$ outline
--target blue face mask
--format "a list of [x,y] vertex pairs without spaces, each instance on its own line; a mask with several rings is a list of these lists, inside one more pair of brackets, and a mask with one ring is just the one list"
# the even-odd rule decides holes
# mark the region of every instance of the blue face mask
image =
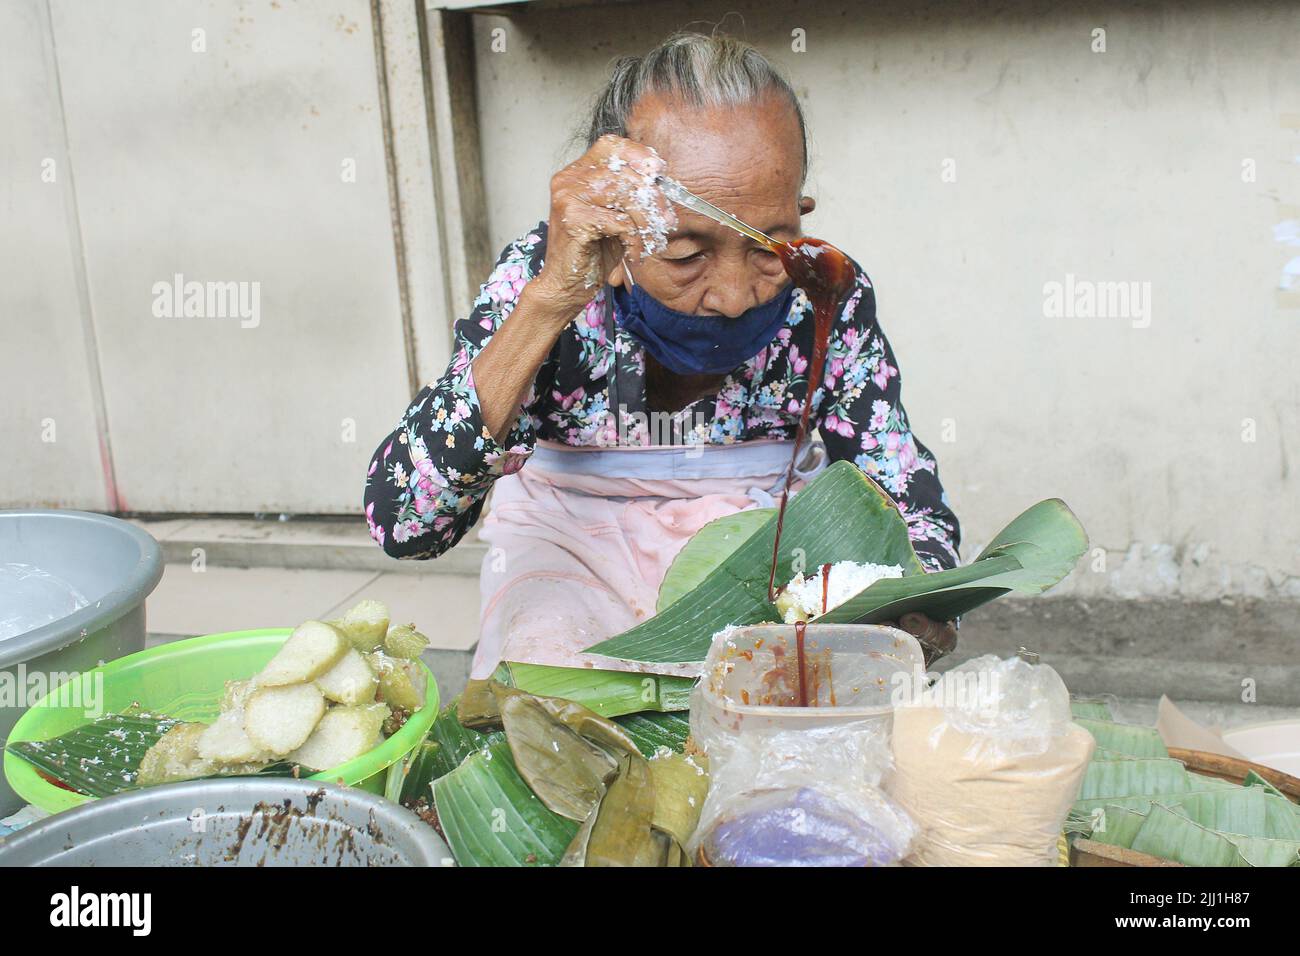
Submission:
[[615,315],[619,325],[641,344],[662,365],[676,374],[719,374],[733,370],[755,356],[772,341],[787,319],[795,286],[788,284],[776,297],[733,318],[718,316],[697,316],[672,310],[653,298],[638,285],[613,287]]

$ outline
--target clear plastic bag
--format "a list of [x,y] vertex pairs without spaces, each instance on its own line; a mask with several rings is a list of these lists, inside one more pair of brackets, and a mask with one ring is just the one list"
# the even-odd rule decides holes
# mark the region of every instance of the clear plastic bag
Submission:
[[947,671],[925,694],[895,711],[892,736],[893,766],[884,788],[912,817],[921,830],[907,863],[914,865],[1056,865],[1059,834],[1096,745],[1090,734],[1072,722],[1067,689],[1055,671],[1047,665],[986,655]]
[[789,730],[765,727],[726,736],[715,734],[700,741],[708,750],[711,784],[689,851],[700,862],[716,866],[881,866],[895,864],[905,856],[917,830],[908,816],[878,788],[889,763],[887,724],[876,719]]

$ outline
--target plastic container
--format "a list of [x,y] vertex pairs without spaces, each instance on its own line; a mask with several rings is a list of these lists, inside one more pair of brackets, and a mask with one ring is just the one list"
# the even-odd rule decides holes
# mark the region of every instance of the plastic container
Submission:
[[[134,704],[150,712],[190,721],[210,721],[217,715],[226,680],[246,678],[260,670],[284,643],[293,629],[274,628],[209,635],[171,643],[116,660],[76,677],[82,683],[62,696],[74,703],[97,699],[102,714],[121,712]],[[353,785],[377,794],[383,792],[385,770],[416,747],[423,739],[435,719],[439,704],[438,689],[433,675],[423,663],[428,682],[425,706],[413,714],[398,732],[368,753],[309,778]],[[68,809],[95,799],[48,783],[30,763],[6,751],[3,766],[8,784],[24,800],[53,813]],[[43,740],[59,736],[93,719],[82,706],[60,706],[42,701],[22,716],[11,732],[7,742]]]
[[434,829],[400,806],[365,792],[291,779],[247,778],[190,781],[117,795],[48,819],[0,840],[0,866],[450,866],[452,855]]
[[797,692],[797,650],[794,626],[773,624],[734,628],[715,637],[692,701],[692,732],[698,742],[754,730],[807,728],[872,719],[888,724],[892,719],[894,697],[925,672],[923,654],[917,639],[899,629],[881,625],[839,624],[808,624],[805,634],[805,672],[810,706],[790,706]]
[[[76,511],[30,510],[0,512],[0,562],[30,565],[66,580],[89,601],[88,605],[50,623],[0,641],[0,681],[23,692],[38,681],[50,685],[145,648],[146,627],[144,601],[160,580],[164,566],[160,546],[150,535],[130,523],[102,515]],[[7,737],[33,701],[19,694],[17,700],[0,696],[0,738]],[[24,801],[0,780],[0,818],[18,810]]]

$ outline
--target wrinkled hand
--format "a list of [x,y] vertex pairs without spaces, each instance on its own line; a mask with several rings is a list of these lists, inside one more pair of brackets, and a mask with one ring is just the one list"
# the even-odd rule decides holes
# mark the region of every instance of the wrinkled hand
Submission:
[[953,621],[937,622],[918,612],[912,612],[902,616],[898,622],[886,622],[893,626],[897,627],[916,637],[923,650],[926,668],[932,666],[935,662],[953,651],[957,643],[957,628]]
[[662,158],[651,148],[614,135],[604,135],[577,160],[554,175],[550,184],[550,209],[547,251],[543,267],[535,282],[546,297],[574,312],[591,299],[594,286],[606,281],[627,254],[634,263],[644,254],[655,252],[654,241],[676,225],[675,213],[654,179],[667,168]]

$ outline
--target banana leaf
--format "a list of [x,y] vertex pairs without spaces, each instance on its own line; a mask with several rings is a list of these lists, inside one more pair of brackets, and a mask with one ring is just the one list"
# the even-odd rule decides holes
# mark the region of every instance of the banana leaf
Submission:
[[1172,759],[1140,758],[1126,760],[1104,761],[1092,760],[1087,767],[1076,805],[1085,802],[1121,797],[1144,797],[1185,793],[1190,789],[1186,770],[1182,763]]
[[1095,739],[1099,748],[1141,758],[1167,758],[1169,754],[1159,734],[1154,728],[1118,723],[1107,720],[1098,720],[1075,716],[1074,722],[1090,732]]
[[1261,788],[1281,798],[1286,799],[1285,795],[1269,781],[1253,770],[1249,770],[1244,779],[1242,785],[1246,787],[1256,787]]
[[[579,823],[585,821],[597,807],[619,768],[618,758],[580,731],[577,712],[571,710],[567,720],[556,717],[557,708],[547,708],[541,699],[510,688],[501,688],[499,695],[501,715],[507,740],[517,769],[531,789],[550,810]],[[629,740],[628,745],[632,752],[640,754]]]
[[508,743],[499,738],[466,758],[455,770],[437,779],[432,786],[439,823],[459,866],[552,866],[559,863],[580,825],[549,810],[530,789],[514,765]]
[[615,723],[619,724],[646,758],[653,758],[663,747],[678,754],[684,751],[686,741],[690,734],[689,713],[685,712],[668,713],[643,713],[614,718]]
[[1295,806],[1285,799],[1258,788],[1233,787],[1233,789],[1194,794],[1184,794],[1177,797],[1177,805],[1183,809],[1192,820],[1204,826],[1229,834],[1295,842],[1300,842],[1300,817]]
[[1082,718],[1096,720],[1112,721],[1113,717],[1109,705],[1105,700],[1098,698],[1072,698],[1070,703],[1072,715],[1075,719]]
[[691,757],[681,754],[671,754],[649,760],[648,767],[653,781],[655,798],[653,818],[654,827],[673,838],[679,847],[685,847],[695,831],[709,786],[709,779],[704,758]]
[[1189,866],[1216,867],[1237,867],[1249,865],[1236,845],[1223,835],[1196,823],[1187,817],[1159,804],[1153,804],[1142,825],[1133,837],[1131,849],[1165,859],[1173,860]]
[[670,846],[668,836],[654,828],[656,800],[655,783],[647,763],[638,753],[623,755],[618,762],[618,771],[596,808],[583,845],[582,860],[584,866],[662,867],[666,865]]
[[[32,764],[46,777],[74,791],[99,798],[139,789],[137,779],[140,765],[145,753],[180,720],[133,710],[115,714],[108,714],[57,737],[42,741],[23,741],[7,745],[6,750]],[[246,776],[309,776],[317,771],[284,761],[275,761]],[[208,776],[212,778],[234,775],[218,773]]]
[[[1130,848],[1191,865],[1224,865],[1217,863],[1206,864],[1200,855],[1208,845],[1214,853],[1232,858],[1217,841],[1206,835],[1212,833],[1233,845],[1246,863],[1252,866],[1284,867],[1300,866],[1300,840],[1294,838],[1294,822],[1288,809],[1280,808],[1283,815],[1275,819],[1264,807],[1265,800],[1239,796],[1244,792],[1238,787],[1236,792],[1219,791],[1154,798],[1152,804],[1144,810],[1126,809],[1112,804],[1095,813],[1090,838],[1096,841]],[[1199,829],[1178,825],[1167,819],[1159,819],[1150,827],[1145,824],[1153,812],[1160,818],[1167,812],[1184,818]],[[1278,833],[1293,835],[1278,839]]]
[[1092,816],[1094,824],[1089,831],[1089,838],[1100,843],[1129,848],[1146,819],[1146,814],[1114,805],[1108,805],[1097,810]]
[[661,612],[704,580],[719,564],[765,524],[777,512],[771,508],[757,508],[718,518],[706,525],[687,542],[671,563],[659,590],[656,611]]
[[432,796],[429,788],[432,782],[456,769],[466,757],[495,741],[504,739],[504,734],[499,731],[484,733],[462,726],[457,715],[459,698],[454,698],[442,709],[419,746],[402,760],[390,766],[385,781],[385,797],[396,802],[410,804],[423,797]]
[[564,698],[580,703],[601,716],[612,717],[645,711],[678,711],[688,709],[694,679],[681,677],[519,663],[511,663],[507,665],[511,686],[535,695]]
[[[1086,548],[1086,535],[1065,504],[1056,499],[1037,503],[1009,524],[971,565],[927,575],[910,544],[906,521],[888,496],[849,461],[832,464],[789,502],[777,565],[776,582],[788,582],[796,571],[845,560],[899,565],[905,570],[902,578],[880,580],[819,619],[824,622],[881,622],[915,610],[939,619],[951,619],[1012,590],[1036,594],[1061,580]],[[755,518],[717,530],[707,526],[698,535],[706,538],[676,572],[671,566],[664,583],[672,600],[661,602],[661,612],[624,633],[586,649],[610,657],[654,663],[686,663],[703,661],[714,633],[727,626],[781,621],[774,605],[768,602],[768,583],[776,521],[774,514],[737,544],[727,536],[734,531],[737,538]],[[715,549],[713,568],[700,581],[699,574],[707,564],[702,551],[710,541]]]
[[1189,790],[1230,790],[1235,789],[1239,786],[1232,782],[1216,777],[1188,771],[1189,785]]

